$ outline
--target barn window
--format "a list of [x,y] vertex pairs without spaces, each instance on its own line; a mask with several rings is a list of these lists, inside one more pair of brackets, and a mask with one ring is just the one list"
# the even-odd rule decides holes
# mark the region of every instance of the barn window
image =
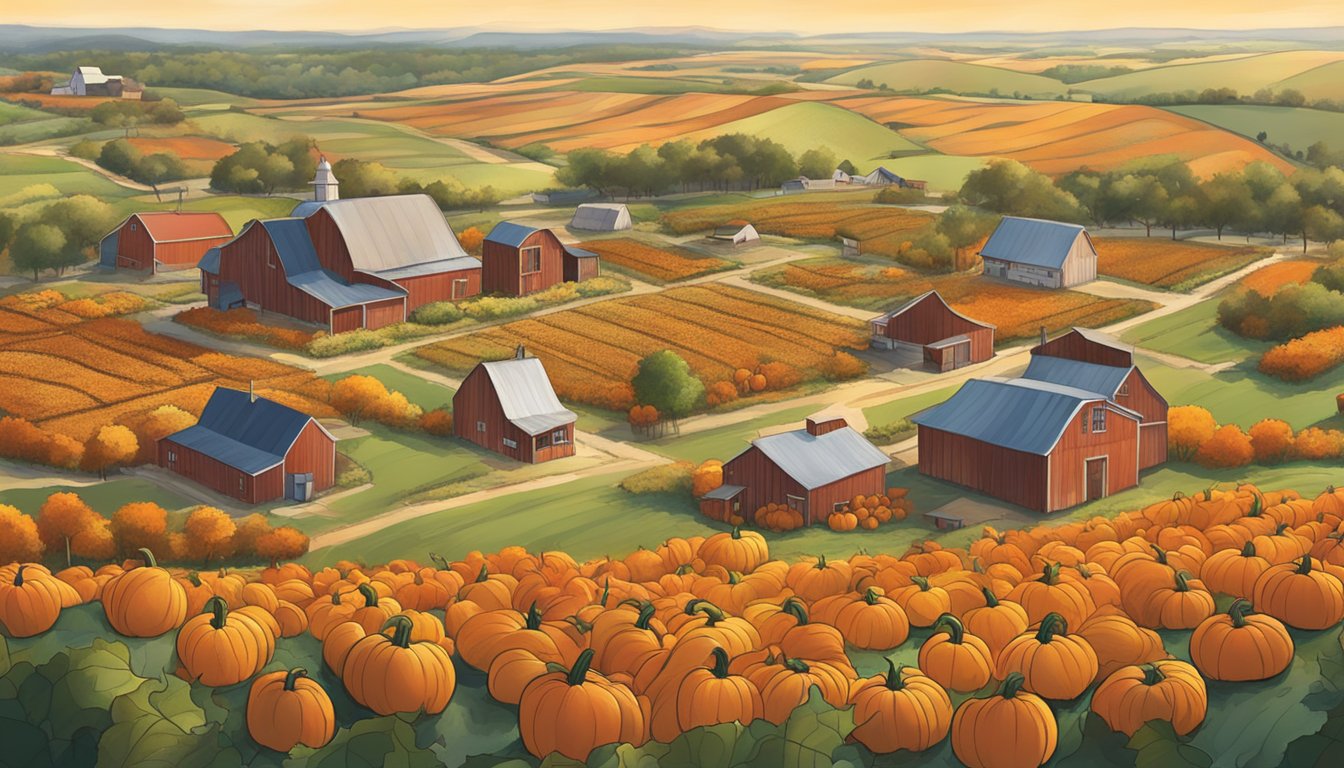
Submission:
[[476,426],[477,432],[482,433],[486,432],[486,425],[484,421],[477,421]]
[[566,430],[562,429],[553,431],[552,436],[552,442],[557,445],[567,444],[568,440],[568,436]]
[[805,500],[801,497],[792,495],[787,495],[786,499],[788,508],[797,511],[801,511]]
[[1102,432],[1106,431],[1106,407],[1094,407],[1092,410],[1092,432]]
[[1129,388],[1127,383],[1121,385],[1118,392],[1118,396],[1125,397],[1129,395]]
[[535,441],[536,446],[538,449],[550,447],[551,443],[551,439],[549,435],[542,434],[536,437]]
[[239,477],[238,482],[238,489],[241,494],[245,489],[245,480],[243,477]]
[[454,279],[452,283],[452,299],[461,299],[466,297],[468,286],[468,279]]
[[176,453],[172,450],[168,450],[167,454],[167,458],[170,464],[176,462]]
[[520,271],[524,274],[535,273],[541,271],[541,256],[542,250],[540,246],[524,248],[520,250]]
[[518,447],[518,443],[514,440],[507,438],[503,438],[503,444],[506,448],[515,449]]
[[837,502],[833,504],[833,512],[840,512],[847,506],[847,502]]
[[138,223],[137,223],[133,221],[130,225],[130,230],[133,232],[138,231]]

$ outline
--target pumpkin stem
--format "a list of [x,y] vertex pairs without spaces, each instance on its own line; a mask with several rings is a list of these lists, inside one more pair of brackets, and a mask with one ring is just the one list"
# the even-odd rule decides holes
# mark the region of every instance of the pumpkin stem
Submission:
[[157,567],[157,561],[150,549],[141,547],[137,550],[142,555],[142,559],[145,563],[147,567]]
[[739,584],[742,579],[742,573],[735,571],[730,571],[728,575],[728,584],[733,585]]
[[941,629],[946,631],[949,636],[949,641],[954,644],[959,645],[964,641],[964,627],[960,620],[950,613],[942,613],[931,627],[931,631],[935,633]]
[[649,625],[656,612],[655,608],[651,602],[645,602],[640,608],[638,615],[633,625],[639,629],[649,629]]
[[929,587],[929,583],[927,577],[917,575],[909,577],[911,582],[918,586],[921,591],[928,591]]
[[685,563],[678,566],[675,571],[675,575],[680,576],[694,572],[693,566],[689,563]]
[[707,618],[706,626],[712,627],[718,622],[728,618],[723,610],[707,601],[701,600],[695,611],[704,613]]
[[694,615],[702,602],[705,602],[703,598],[692,598],[683,606],[683,613],[687,615]]
[[729,675],[729,658],[727,652],[721,647],[715,647],[711,654],[714,661],[711,671],[714,676],[719,679],[726,679]]
[[819,556],[817,564],[814,566],[819,570],[824,570],[827,566],[827,562],[825,554]]
[[1005,679],[997,694],[1012,700],[1023,687],[1025,683],[1025,677],[1019,672],[1011,672]]
[[484,582],[488,580],[489,573],[487,564],[483,563],[477,576],[475,581],[478,583]]
[[1149,663],[1140,666],[1144,673],[1144,677],[1142,683],[1147,686],[1152,686],[1165,679],[1165,676],[1158,667],[1153,664]]
[[796,673],[805,673],[810,672],[810,667],[804,660],[793,658],[788,658],[783,664],[784,667],[789,670]]
[[441,555],[430,551],[429,557],[441,570],[449,570],[450,568],[448,561]]
[[26,564],[18,565],[13,582],[13,586],[18,587],[22,586],[23,582],[23,571],[27,566]]
[[599,601],[599,605],[605,608],[610,595],[610,578],[608,577],[604,584],[604,588]]
[[222,598],[218,596],[213,596],[205,604],[203,613],[213,613],[210,623],[215,630],[221,630],[225,627],[228,613],[227,602]]
[[365,599],[365,607],[377,607],[379,598],[377,592],[367,581],[359,585],[356,589]]
[[1182,491],[1178,490],[1172,494],[1172,501],[1178,501],[1182,499],[1186,498],[1186,494]]
[[1247,541],[1243,546],[1240,553],[1242,557],[1255,557],[1257,553],[1256,547],[1252,541]]
[[1079,563],[1074,566],[1075,569],[1083,579],[1090,579],[1092,575],[1091,571],[1085,563]]
[[884,596],[884,591],[879,587],[870,587],[865,590],[863,597],[864,602],[870,605],[875,605],[882,596]]
[[391,641],[393,645],[402,648],[409,648],[411,641],[411,634],[413,623],[409,617],[400,614],[390,617],[382,626],[381,631],[385,631],[390,628],[394,629]]
[[1042,620],[1036,636],[1037,643],[1048,644],[1053,638],[1055,634],[1063,634],[1067,633],[1067,623],[1063,616],[1056,612],[1051,612],[1045,616]]
[[902,670],[907,666],[902,664],[898,667],[892,659],[887,658],[888,668],[885,683],[887,689],[893,691],[899,691],[906,687],[901,675]]
[[195,571],[190,571],[186,576],[187,580],[195,587],[200,587],[202,584],[199,574]]
[[1296,573],[1305,575],[1311,573],[1311,559],[1310,555],[1304,555],[1301,559],[1299,566],[1296,571]]
[[1060,564],[1057,562],[1045,564],[1042,570],[1042,576],[1037,580],[1048,585],[1053,585],[1057,582],[1060,570]]
[[573,665],[567,673],[567,683],[571,686],[581,685],[586,680],[586,676],[590,668],[594,653],[592,649],[584,649],[580,654]]
[[1167,564],[1167,551],[1154,543],[1150,543],[1150,547],[1155,551],[1155,560],[1160,563]]
[[288,671],[285,678],[283,688],[286,691],[294,691],[298,678],[308,676],[307,670],[299,666]]
[[1276,529],[1273,535],[1282,535],[1284,531],[1288,528],[1288,524],[1281,522],[1276,527]]
[[1234,628],[1243,628],[1246,624],[1246,616],[1251,613],[1253,609],[1251,602],[1243,598],[1238,598],[1228,608],[1227,613]]
[[1187,581],[1193,576],[1187,571],[1181,570],[1174,573],[1174,590],[1177,592],[1186,592],[1191,591]]
[[731,533],[731,538],[736,540],[741,538],[741,531],[739,526],[734,526]]
[[529,630],[536,630],[540,628],[542,619],[541,614],[535,602],[533,602],[525,616],[525,628]]
[[808,625],[809,621],[809,617],[805,605],[800,601],[791,599],[786,601],[782,607],[782,612],[793,616],[796,620],[798,626]]
[[986,606],[991,608],[999,606],[999,600],[993,591],[987,587],[982,587],[982,593],[986,601]]

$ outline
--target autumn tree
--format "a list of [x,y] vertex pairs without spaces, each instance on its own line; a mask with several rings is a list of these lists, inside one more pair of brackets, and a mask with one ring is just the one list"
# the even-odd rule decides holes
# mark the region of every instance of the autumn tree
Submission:
[[172,405],[163,405],[153,410],[137,425],[135,432],[139,447],[138,461],[154,463],[157,459],[158,442],[163,438],[194,425],[198,419],[185,410]]
[[691,479],[692,493],[695,498],[699,498],[723,484],[723,466],[721,461],[714,459],[709,459],[698,465],[692,472]]
[[438,408],[423,412],[419,420],[419,426],[421,430],[429,434],[439,436],[451,436],[453,432],[453,419],[452,412],[444,408]]
[[35,521],[12,506],[0,504],[0,563],[27,562],[35,562],[41,559],[44,551],[42,540]]
[[636,405],[631,407],[628,416],[628,421],[633,431],[640,432],[646,435],[650,434],[655,427],[661,423],[661,416],[656,407],[649,405]]
[[54,552],[64,550],[66,566],[71,565],[72,541],[87,529],[101,524],[101,517],[88,506],[77,494],[68,492],[58,492],[50,495],[40,508],[37,523],[39,534],[46,550]]
[[1169,447],[1178,460],[1187,461],[1192,459],[1202,444],[1212,437],[1219,426],[1207,409],[1197,406],[1178,406],[1170,409],[1168,415],[1169,439]]
[[1292,428],[1288,423],[1277,419],[1262,419],[1248,430],[1257,463],[1270,464],[1282,462],[1290,456],[1294,448],[1294,436]]
[[1208,440],[1204,441],[1195,454],[1195,461],[1203,466],[1217,468],[1238,467],[1250,464],[1254,457],[1255,453],[1250,437],[1236,425],[1229,424],[1218,428]]
[[338,380],[332,387],[329,400],[332,406],[350,419],[353,424],[365,418],[376,418],[379,413],[391,410],[385,402],[391,395],[382,382],[372,376],[362,375],[351,375]]
[[102,480],[107,480],[108,470],[132,462],[138,453],[139,445],[135,435],[129,428],[118,424],[102,426],[85,444],[81,467],[87,471],[97,472]]
[[272,567],[276,567],[279,561],[297,559],[308,552],[309,544],[309,537],[292,526],[284,526],[270,530],[262,535],[255,541],[256,555],[269,561]]
[[236,529],[233,538],[233,551],[236,557],[249,557],[257,555],[256,544],[260,537],[271,530],[270,522],[265,515],[258,513],[253,513],[242,518],[235,523]]
[[194,510],[188,515],[184,527],[188,555],[194,560],[198,560],[207,565],[214,557],[227,557],[233,550],[236,525],[228,514],[214,507],[203,506]]
[[1294,442],[1295,453],[1299,458],[1307,460],[1320,460],[1338,458],[1344,448],[1344,442],[1341,438],[1341,433],[1335,430],[1326,430],[1316,427],[1312,427],[1303,430],[1298,434]]
[[163,550],[167,542],[167,511],[153,502],[133,502],[122,506],[112,516],[110,526],[117,550],[124,554],[130,554],[141,548],[158,549]]
[[472,226],[465,229],[458,235],[459,244],[469,253],[474,254],[479,254],[486,234],[476,227]]
[[107,518],[98,516],[90,525],[81,530],[71,539],[70,544],[71,553],[75,556],[89,560],[102,561],[108,560],[114,557],[116,553],[116,542],[110,526],[111,521]]

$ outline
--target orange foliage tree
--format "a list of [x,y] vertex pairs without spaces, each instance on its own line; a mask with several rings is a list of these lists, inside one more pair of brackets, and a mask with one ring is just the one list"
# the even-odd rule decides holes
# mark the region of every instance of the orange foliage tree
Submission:
[[1259,463],[1267,464],[1278,463],[1285,460],[1292,454],[1294,446],[1294,435],[1291,426],[1282,420],[1274,419],[1264,419],[1251,426],[1249,434],[1254,452],[1255,460]]
[[1212,437],[1218,428],[1217,423],[1207,409],[1197,406],[1177,406],[1169,409],[1168,418],[1169,436],[1169,447],[1178,459],[1187,461],[1193,458],[1200,447]]
[[71,553],[77,557],[93,560],[108,560],[114,557],[116,553],[116,542],[112,532],[109,519],[98,515],[92,524],[79,531],[71,540],[70,545]]
[[355,423],[367,418],[398,427],[408,427],[417,423],[422,415],[421,408],[410,403],[402,393],[388,390],[382,382],[372,376],[362,375],[352,375],[339,380],[331,387],[330,404]]
[[256,541],[255,547],[257,556],[269,561],[272,567],[276,566],[279,561],[296,559],[307,553],[309,546],[309,537],[292,526],[283,526],[271,530],[261,535]]
[[708,405],[713,406],[731,402],[737,399],[738,395],[738,388],[732,382],[724,381],[718,381],[713,383],[707,388],[706,395],[706,401]]
[[239,557],[247,557],[256,555],[256,544],[260,537],[271,530],[271,526],[267,518],[259,513],[253,513],[244,517],[235,523],[236,528],[233,538],[233,550],[235,555]]
[[87,529],[96,526],[101,527],[102,518],[87,505],[77,494],[68,492],[58,492],[50,495],[40,508],[37,523],[39,534],[46,551],[55,551],[64,550],[67,568],[71,563],[72,541]]
[[108,470],[132,462],[138,454],[139,446],[135,434],[127,427],[117,424],[102,426],[85,444],[81,467],[87,471],[97,472],[102,480],[106,480]]
[[130,554],[143,547],[151,549],[166,550],[167,540],[167,511],[153,502],[133,502],[122,506],[112,516],[110,526],[117,550],[123,554]]
[[65,435],[46,432],[21,417],[0,417],[0,457],[64,468],[74,468],[80,465],[84,450],[83,444]]
[[633,430],[649,435],[661,420],[661,416],[657,408],[651,405],[636,405],[631,408],[628,415],[628,421]]
[[213,557],[226,557],[233,552],[233,539],[236,532],[236,525],[228,514],[214,507],[202,506],[192,511],[185,520],[186,551],[189,556],[207,565]]
[[485,234],[477,227],[471,226],[463,230],[458,236],[459,243],[468,253],[480,255]]
[[1298,434],[1294,444],[1295,453],[1300,459],[1315,460],[1338,458],[1344,448],[1344,437],[1338,430],[1324,430],[1316,427],[1312,427],[1303,430]]
[[723,484],[723,468],[721,460],[710,459],[703,462],[694,469],[691,476],[692,486],[692,493],[695,498],[699,498]]
[[1201,445],[1195,455],[1195,462],[1208,467],[1238,467],[1250,464],[1255,454],[1251,439],[1239,426],[1229,424],[1218,428],[1209,439]]
[[13,562],[34,562],[41,559],[44,549],[35,521],[12,506],[0,504],[0,563],[7,564]]
[[444,408],[436,408],[423,413],[419,421],[419,426],[421,430],[429,434],[439,436],[451,436],[453,432],[453,419],[452,412]]
[[163,405],[150,412],[136,427],[135,433],[139,446],[138,460],[143,463],[154,463],[157,459],[158,443],[162,438],[192,426],[197,422],[197,418],[187,411],[172,405]]

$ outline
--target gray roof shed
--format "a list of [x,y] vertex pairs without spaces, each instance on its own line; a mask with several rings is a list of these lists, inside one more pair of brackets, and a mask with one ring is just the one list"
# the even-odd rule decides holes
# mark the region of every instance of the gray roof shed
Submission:
[[850,426],[821,435],[813,435],[803,429],[763,437],[753,441],[753,445],[788,475],[810,491],[867,470],[886,465],[891,459]]
[[528,434],[535,436],[576,421],[577,416],[563,406],[556,395],[541,360],[534,357],[481,363],[489,377],[507,419]]

